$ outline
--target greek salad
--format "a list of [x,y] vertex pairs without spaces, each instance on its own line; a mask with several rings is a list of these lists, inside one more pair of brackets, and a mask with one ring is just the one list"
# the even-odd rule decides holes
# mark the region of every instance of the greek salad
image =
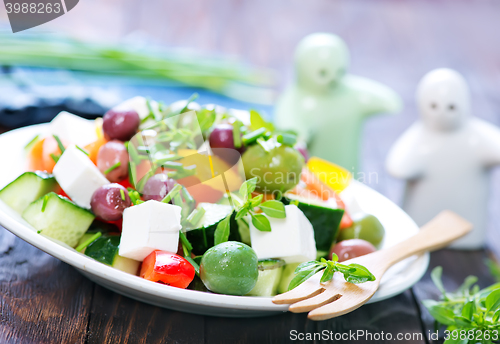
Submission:
[[26,145],[27,170],[0,191],[0,200],[17,212],[40,234],[102,263],[153,282],[175,287],[230,295],[271,296],[288,291],[298,264],[324,258],[343,261],[375,251],[384,238],[384,228],[375,216],[360,212],[348,214],[341,193],[349,184],[351,177],[348,171],[324,160],[308,156],[306,148],[293,132],[279,130],[256,111],[229,110],[215,105],[200,106],[191,99],[167,105],[141,97],[135,97],[120,104],[96,120],[90,121],[66,112],[58,114],[48,126]]

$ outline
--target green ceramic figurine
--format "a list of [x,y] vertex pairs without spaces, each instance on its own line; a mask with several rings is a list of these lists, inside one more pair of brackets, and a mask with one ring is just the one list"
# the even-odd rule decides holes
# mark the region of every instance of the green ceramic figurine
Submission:
[[340,165],[353,172],[358,171],[360,136],[364,119],[371,115],[379,113],[394,113],[400,111],[402,102],[395,92],[382,84],[360,77],[346,74],[349,63],[349,53],[344,41],[334,34],[316,33],[305,37],[299,44],[295,53],[295,69],[296,79],[294,83],[288,87],[277,103],[275,116],[275,120],[278,127],[284,129],[291,129],[297,131],[301,137],[307,141],[311,154],[325,159]]

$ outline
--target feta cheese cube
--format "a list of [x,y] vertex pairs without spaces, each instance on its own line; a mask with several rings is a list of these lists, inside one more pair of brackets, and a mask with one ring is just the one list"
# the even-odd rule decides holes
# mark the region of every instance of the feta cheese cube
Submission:
[[57,135],[61,140],[73,143],[83,148],[85,146],[97,140],[97,135],[94,121],[91,121],[75,115],[65,111],[62,111],[49,123],[49,131],[51,135]]
[[251,245],[259,259],[279,258],[285,260],[287,264],[290,263],[311,261],[316,259],[316,247],[313,227],[301,210],[296,205],[285,205],[286,218],[280,219],[268,217],[271,225],[271,232],[258,231],[250,221],[250,227]]
[[161,250],[175,253],[178,249],[179,236],[179,232],[181,228],[181,207],[174,205],[151,200],[125,209],[123,215],[123,225],[119,251],[120,256],[140,261],[144,260],[149,254],[155,250]]
[[85,208],[90,209],[90,203],[93,193],[100,187],[110,183],[93,163],[88,156],[73,145],[66,148],[53,169],[53,173],[57,182],[67,195],[79,206]]

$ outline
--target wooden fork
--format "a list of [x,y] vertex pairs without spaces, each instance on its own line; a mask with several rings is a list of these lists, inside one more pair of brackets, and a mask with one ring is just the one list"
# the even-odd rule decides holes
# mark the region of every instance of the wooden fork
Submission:
[[367,302],[374,294],[378,288],[382,277],[388,268],[400,261],[413,255],[435,250],[444,247],[454,240],[466,235],[472,228],[472,224],[451,211],[443,211],[431,221],[422,227],[418,234],[392,247],[343,262],[343,264],[358,263],[369,269],[376,278],[376,281],[359,284],[346,283],[342,274],[336,272],[332,280],[323,284],[319,282],[323,271],[319,272],[308,280],[292,290],[274,297],[273,302],[277,304],[291,304],[289,310],[296,313],[303,312],[309,312],[308,317],[313,320],[323,320],[339,316],[355,310]]

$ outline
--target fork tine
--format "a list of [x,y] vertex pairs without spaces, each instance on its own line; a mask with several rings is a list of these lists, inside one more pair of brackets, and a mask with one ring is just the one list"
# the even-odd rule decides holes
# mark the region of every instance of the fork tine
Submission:
[[331,302],[333,303],[337,300],[342,296],[336,291],[330,288],[326,288],[323,292],[318,295],[296,303],[292,304],[289,308],[290,311],[295,313],[306,312],[310,311],[314,309],[322,306]]
[[[333,302],[328,303],[310,311],[308,315],[308,318],[315,321],[320,320],[324,320],[332,318],[343,315],[352,311],[358,308],[364,304],[368,301],[370,297],[366,297],[366,299],[362,302],[353,295],[348,294],[344,294],[343,296]],[[326,290],[325,292],[322,294],[326,294]]]
[[272,302],[276,304],[290,304],[310,298],[315,296],[321,293],[324,288],[318,282],[319,280],[313,277],[291,290],[282,294],[277,295],[273,298]]

